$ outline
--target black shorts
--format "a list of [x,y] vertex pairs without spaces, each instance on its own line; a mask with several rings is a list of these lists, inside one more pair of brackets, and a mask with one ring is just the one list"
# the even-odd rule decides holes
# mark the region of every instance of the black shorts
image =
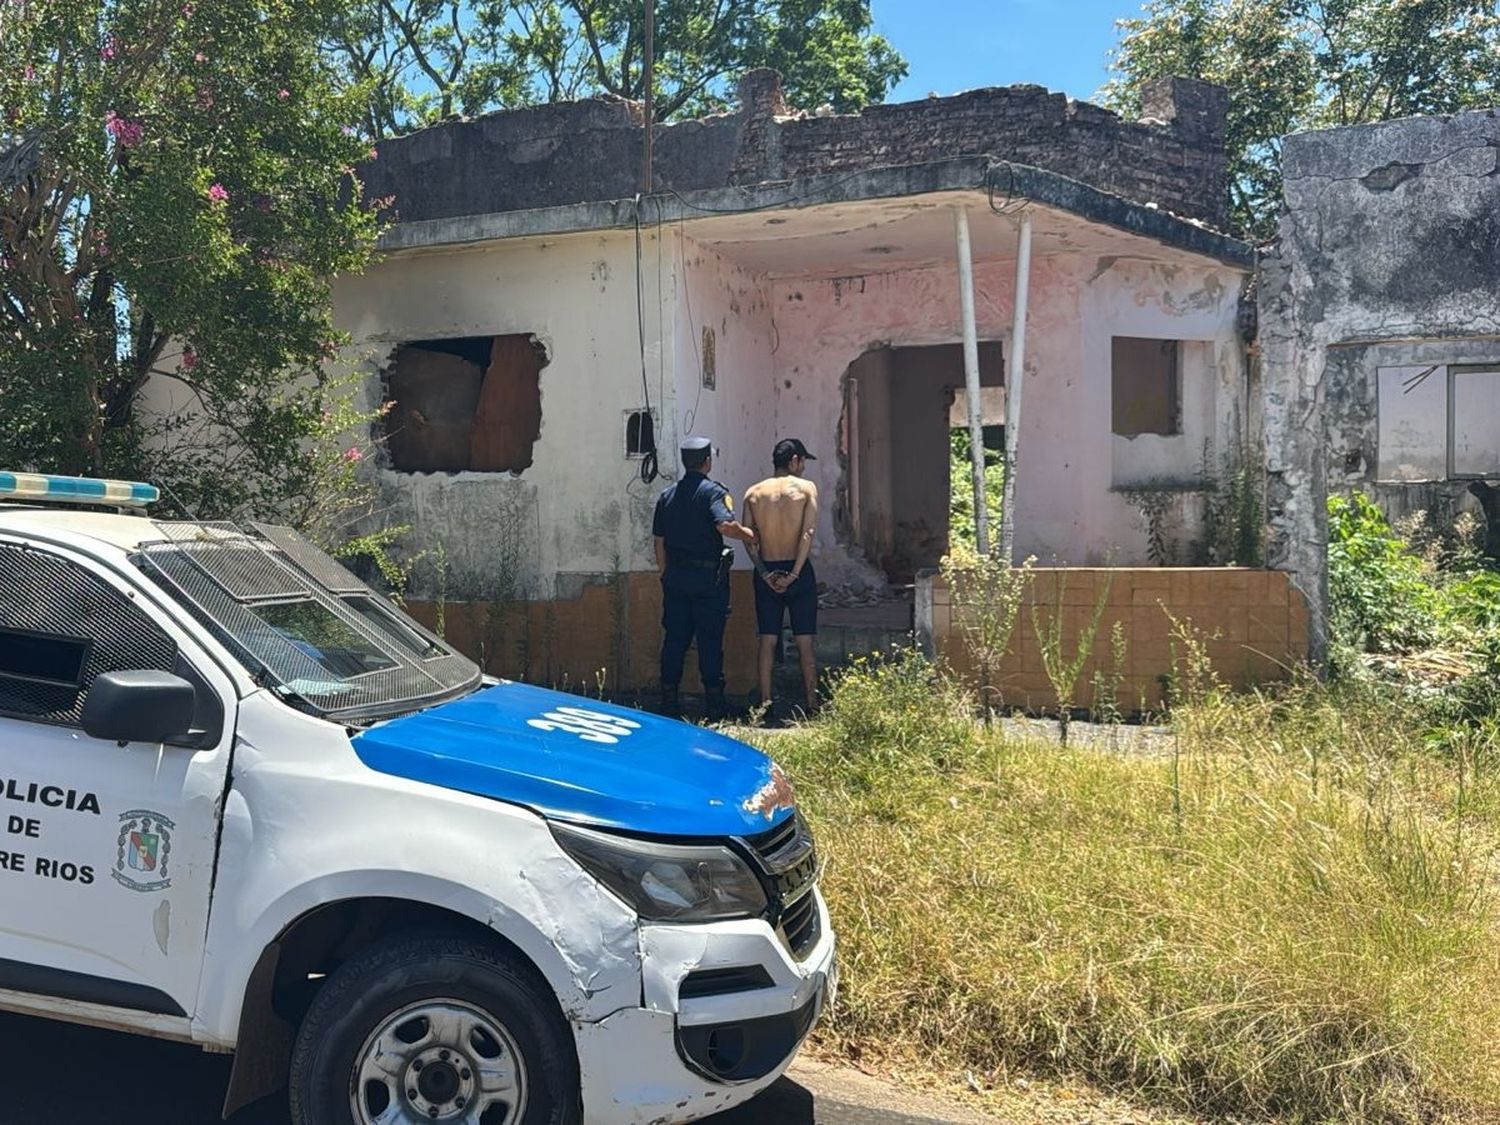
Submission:
[[[818,594],[815,574],[811,562],[805,563],[797,580],[782,593],[775,593],[756,572],[753,583],[758,635],[780,635],[784,616],[789,613],[793,634],[799,636],[809,636],[817,633]],[[768,572],[790,572],[795,566],[795,560],[778,562],[768,561],[764,564]]]

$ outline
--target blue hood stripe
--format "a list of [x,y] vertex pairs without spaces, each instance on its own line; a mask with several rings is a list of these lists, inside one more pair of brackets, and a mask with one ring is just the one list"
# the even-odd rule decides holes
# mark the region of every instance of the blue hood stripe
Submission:
[[792,796],[784,776],[761,751],[715,732],[632,710],[522,684],[506,683],[369,729],[352,738],[355,753],[367,767],[386,774],[523,805],[552,818],[645,834],[672,836],[752,835],[775,827],[792,814]]

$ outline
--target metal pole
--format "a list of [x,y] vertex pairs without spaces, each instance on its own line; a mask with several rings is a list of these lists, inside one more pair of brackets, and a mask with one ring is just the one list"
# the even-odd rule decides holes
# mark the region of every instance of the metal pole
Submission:
[[1020,218],[1012,336],[1012,353],[1006,366],[1005,474],[1003,483],[1000,540],[1000,556],[1009,563],[1014,563],[1015,512],[1016,480],[1025,359],[1026,327],[1032,242],[1031,214],[1023,211]]
[[653,136],[654,114],[654,0],[645,0],[644,38],[643,93],[644,134],[643,141],[642,194],[649,195],[653,189]]
[[972,479],[976,543],[978,553],[985,556],[989,552],[988,515],[985,499],[985,458],[977,334],[973,287],[973,275],[970,234],[966,211],[962,205],[955,209],[966,393],[971,447]]

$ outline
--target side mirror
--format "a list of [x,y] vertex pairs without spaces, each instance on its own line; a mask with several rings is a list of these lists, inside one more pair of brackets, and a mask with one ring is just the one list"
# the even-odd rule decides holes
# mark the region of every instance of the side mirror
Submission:
[[158,743],[187,733],[191,729],[195,706],[194,686],[180,676],[160,671],[139,670],[102,673],[94,679],[83,708],[80,724],[90,737],[114,741]]

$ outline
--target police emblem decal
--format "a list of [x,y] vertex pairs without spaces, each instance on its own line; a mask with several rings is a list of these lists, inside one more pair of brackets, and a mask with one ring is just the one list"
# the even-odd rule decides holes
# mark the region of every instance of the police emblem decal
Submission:
[[115,881],[134,891],[149,892],[167,889],[171,885],[170,870],[171,834],[176,824],[160,814],[147,810],[132,810],[121,814],[117,842],[117,857],[112,874]]

